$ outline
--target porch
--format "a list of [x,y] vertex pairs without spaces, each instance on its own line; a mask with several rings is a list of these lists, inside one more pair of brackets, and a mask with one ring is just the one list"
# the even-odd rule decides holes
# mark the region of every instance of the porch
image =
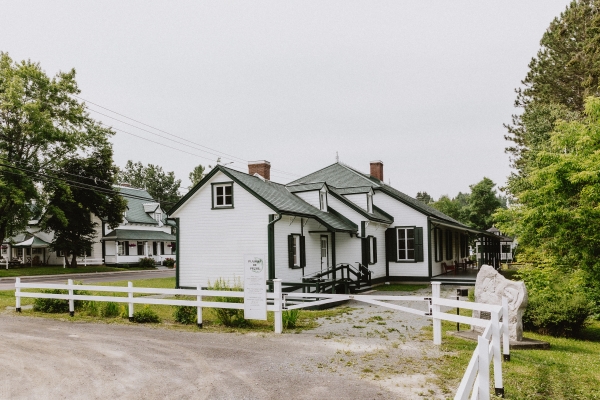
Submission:
[[479,271],[479,267],[473,266],[475,267],[458,268],[454,272],[450,272],[443,274],[432,276],[431,280],[440,282],[447,285],[457,285],[474,286]]

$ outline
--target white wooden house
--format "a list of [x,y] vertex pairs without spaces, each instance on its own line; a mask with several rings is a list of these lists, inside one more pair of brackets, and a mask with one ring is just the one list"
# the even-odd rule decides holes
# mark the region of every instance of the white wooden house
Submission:
[[341,265],[350,265],[354,272],[350,279],[364,279],[367,271],[374,282],[399,279],[426,281],[445,272],[441,263],[452,263],[468,256],[468,234],[482,234],[384,183],[382,161],[372,161],[369,175],[341,163],[335,163],[286,185],[270,182],[270,164],[266,161],[249,162],[249,174],[218,165],[168,212],[170,217],[176,223],[178,235],[177,256],[177,287],[205,286],[219,278],[229,279],[243,278],[243,255],[248,254],[263,254],[267,261],[269,279],[280,278],[285,282],[327,281],[343,278]]
[[[166,258],[175,258],[176,237],[171,233],[172,227],[166,220],[166,214],[155,200],[145,190],[122,186],[116,187],[127,202],[127,207],[123,221],[116,229],[110,229],[101,219],[94,215],[90,216],[98,226],[95,236],[95,241],[90,251],[81,256],[89,259],[103,260],[106,265],[116,264],[138,264],[140,257],[151,257],[158,263],[162,263]],[[57,265],[63,264],[64,254],[51,250],[51,246],[54,236],[52,231],[46,232],[41,229],[39,222],[42,210],[38,210],[38,214],[28,225],[26,231],[4,241],[0,249],[0,259],[19,260],[25,264],[30,262]]]
[[499,256],[500,262],[505,263],[509,263],[513,262],[514,254],[517,244],[517,239],[503,235],[499,229],[495,227],[490,228],[486,231],[494,235],[499,239],[493,243],[486,243],[485,240],[477,240],[475,243],[475,252],[478,262],[479,263],[483,263],[482,258],[484,258],[486,250],[491,250]]
[[166,222],[166,214],[155,200],[150,196],[146,190],[122,186],[118,186],[119,191],[128,202],[123,221],[116,229],[111,229],[102,222],[102,232],[101,245],[102,257],[107,265],[116,264],[137,264],[140,258],[145,257],[153,258],[157,263],[161,263],[167,258],[175,258],[176,238],[171,232],[171,225]]

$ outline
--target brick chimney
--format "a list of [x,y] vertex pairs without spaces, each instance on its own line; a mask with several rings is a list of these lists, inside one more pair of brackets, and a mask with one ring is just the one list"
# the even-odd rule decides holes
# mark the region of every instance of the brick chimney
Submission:
[[264,160],[260,160],[256,161],[249,161],[248,166],[249,174],[251,175],[258,174],[267,180],[270,180],[270,170],[271,166],[269,161]]
[[379,160],[375,160],[370,162],[370,175],[375,178],[381,181],[383,181],[383,162]]

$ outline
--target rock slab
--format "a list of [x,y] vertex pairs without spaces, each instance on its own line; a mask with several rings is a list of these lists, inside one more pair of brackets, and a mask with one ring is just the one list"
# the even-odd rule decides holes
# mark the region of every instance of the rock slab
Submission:
[[[478,273],[475,286],[475,302],[496,305],[502,305],[502,297],[507,297],[508,301],[509,327],[509,336],[511,340],[518,341],[523,340],[523,329],[522,318],[528,302],[527,290],[523,281],[512,281],[507,279],[500,274],[492,267],[488,265],[483,265]],[[478,311],[473,311],[473,318],[485,317]],[[482,332],[484,328],[478,327],[472,327],[476,332]]]

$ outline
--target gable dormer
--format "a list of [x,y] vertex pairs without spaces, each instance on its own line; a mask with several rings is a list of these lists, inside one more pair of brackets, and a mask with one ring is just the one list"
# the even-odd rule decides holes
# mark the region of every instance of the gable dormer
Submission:
[[286,186],[288,190],[295,195],[319,210],[327,212],[328,208],[328,186],[321,182],[319,183],[302,184]]
[[374,193],[372,187],[368,186],[363,186],[361,187],[353,187],[340,189],[336,189],[337,193],[341,194],[345,198],[358,206],[367,212],[371,214],[373,213],[373,199]]

